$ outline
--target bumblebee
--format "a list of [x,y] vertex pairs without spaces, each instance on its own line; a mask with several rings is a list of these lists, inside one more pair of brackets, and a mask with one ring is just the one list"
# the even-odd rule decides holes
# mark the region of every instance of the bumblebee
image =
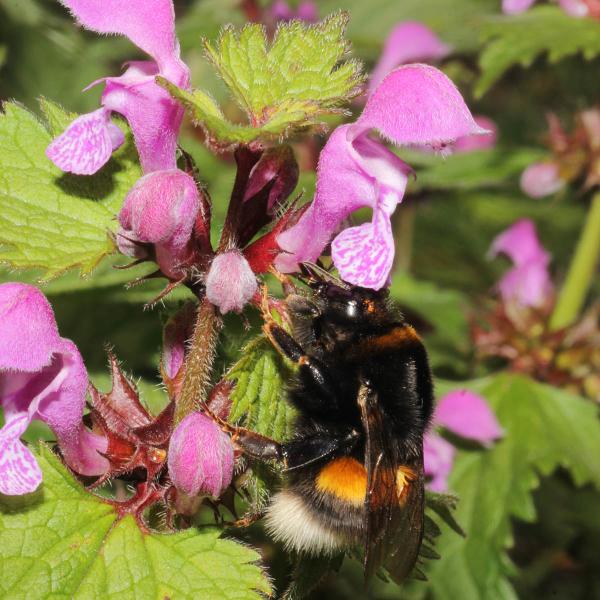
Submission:
[[312,295],[291,294],[286,301],[293,323],[293,337],[266,313],[264,331],[279,352],[298,365],[297,374],[289,389],[289,401],[296,407],[298,415],[292,440],[282,444],[245,430],[237,430],[232,438],[246,454],[256,459],[282,461],[286,479],[281,490],[275,493],[267,510],[265,522],[267,531],[290,550],[314,555],[331,554],[357,546],[364,549],[365,576],[368,580],[382,565],[398,583],[404,580],[416,562],[423,537],[424,513],[423,436],[431,416],[433,405],[432,381],[426,350],[415,331],[392,306],[385,290],[377,291],[348,285],[341,281],[312,277]]

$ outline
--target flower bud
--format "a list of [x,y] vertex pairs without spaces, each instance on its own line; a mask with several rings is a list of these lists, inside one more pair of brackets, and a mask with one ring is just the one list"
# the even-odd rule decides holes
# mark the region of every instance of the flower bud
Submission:
[[212,263],[206,279],[206,297],[213,304],[218,306],[222,314],[232,311],[240,312],[256,292],[258,288],[256,278],[248,262],[238,249],[232,249],[216,256]]
[[195,182],[191,176],[178,169],[155,171],[140,178],[128,193],[118,218],[122,229],[117,238],[123,238],[125,243],[119,243],[120,250],[128,253],[128,245],[132,240],[155,245],[157,261],[166,276],[177,278],[179,265],[188,257],[190,242],[195,221],[200,208],[200,196]]
[[234,456],[234,448],[228,436],[218,426],[214,421],[201,412],[196,412],[187,416],[175,429],[170,441],[168,457],[168,467],[171,480],[177,489],[189,496],[208,495],[216,498],[220,497],[231,482],[233,474]]

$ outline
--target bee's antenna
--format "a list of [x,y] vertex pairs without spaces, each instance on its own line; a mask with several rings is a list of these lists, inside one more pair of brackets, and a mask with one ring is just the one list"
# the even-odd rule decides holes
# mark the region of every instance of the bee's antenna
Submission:
[[328,282],[346,290],[350,290],[350,285],[345,282],[325,268],[320,264],[308,262],[299,263],[302,276],[306,279],[305,283],[309,285],[312,283],[317,283]]

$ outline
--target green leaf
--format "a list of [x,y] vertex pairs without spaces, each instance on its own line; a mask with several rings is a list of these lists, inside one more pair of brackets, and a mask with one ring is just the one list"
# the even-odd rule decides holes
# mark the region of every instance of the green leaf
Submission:
[[502,75],[511,67],[518,64],[528,68],[538,56],[547,52],[550,62],[554,63],[568,56],[581,53],[588,61],[600,53],[600,22],[594,19],[570,17],[557,7],[541,6],[517,16],[495,18],[483,27],[483,37],[490,41],[480,56],[481,75],[474,90],[477,97],[483,96]]
[[292,575],[292,582],[283,595],[282,600],[301,600],[309,595],[331,571],[338,571],[344,559],[344,554],[338,554],[333,556],[299,556],[296,561]]
[[238,143],[247,143],[258,138],[276,139],[289,135],[292,131],[320,124],[323,115],[340,112],[340,106],[359,93],[362,80],[359,63],[352,60],[343,60],[349,48],[344,33],[349,18],[345,12],[338,12],[316,25],[307,25],[299,21],[280,24],[270,45],[263,26],[249,23],[239,31],[230,26],[224,28],[216,44],[205,42],[206,54],[248,117],[249,126],[233,124],[226,120],[219,107],[209,95],[201,91],[189,92],[180,89],[162,78],[156,80],[163,86],[190,111],[194,120],[205,128],[213,144],[226,146]]
[[600,489],[600,426],[597,407],[588,401],[556,388],[541,384],[519,375],[504,374],[464,386],[484,395],[493,408],[505,432],[505,437],[488,450],[462,450],[458,454],[450,480],[450,489],[461,498],[456,511],[456,518],[466,532],[466,538],[443,534],[436,548],[442,558],[428,565],[427,574],[431,582],[431,591],[436,600],[461,598],[467,600],[517,598],[508,578],[516,571],[505,552],[512,543],[511,517],[532,522],[536,516],[531,491],[539,485],[540,475],[548,475],[560,466],[569,469],[577,486],[590,482]]
[[0,497],[0,597],[31,600],[51,598],[78,599],[101,598],[129,599],[200,598],[208,600],[235,599],[257,599],[271,591],[269,583],[257,563],[260,557],[254,550],[229,540],[220,539],[220,532],[212,527],[191,529],[174,534],[148,534],[141,532],[131,516],[119,519],[113,507],[85,491],[67,471],[56,456],[46,446],[42,446],[38,458],[44,477],[43,489],[26,498]]
[[266,338],[259,336],[250,342],[242,352],[242,357],[227,374],[226,378],[235,382],[235,387],[231,395],[232,405],[229,421],[239,422],[251,430],[279,441],[288,438],[292,431],[292,424],[295,412],[291,405],[287,403],[284,385],[290,376],[290,370],[277,352]]
[[41,106],[46,115],[50,132],[37,119],[32,113],[13,103],[4,104],[5,113],[0,116],[0,260],[17,269],[41,269],[45,280],[77,266],[83,275],[88,274],[104,256],[113,251],[113,245],[108,232],[116,226],[115,214],[119,211],[126,192],[141,175],[131,137],[97,175],[89,177],[77,176],[63,173],[51,163],[45,155],[45,151],[52,138],[74,117],[48,101],[42,101]]
[[402,152],[402,158],[414,167],[417,173],[416,181],[410,187],[411,192],[422,190],[446,190],[450,189],[463,190],[474,190],[505,186],[517,179],[525,168],[543,157],[547,156],[547,152],[541,149],[519,148],[506,148],[498,147],[491,150],[457,153],[444,158],[434,155],[427,155],[421,152]]

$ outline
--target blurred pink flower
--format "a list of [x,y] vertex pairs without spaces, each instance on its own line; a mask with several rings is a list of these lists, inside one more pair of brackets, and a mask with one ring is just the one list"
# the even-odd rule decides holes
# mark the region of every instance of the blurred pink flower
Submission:
[[498,129],[494,121],[488,117],[476,115],[474,119],[478,126],[487,131],[487,133],[483,134],[470,135],[459,138],[453,145],[453,149],[455,153],[463,153],[494,148],[497,142]]
[[342,231],[332,242],[332,259],[342,278],[350,283],[378,290],[387,284],[394,256],[394,244],[390,220],[397,204],[402,200],[411,169],[380,142],[368,137],[371,130],[376,129],[382,137],[400,146],[426,146],[440,151],[463,136],[486,133],[476,123],[455,86],[442,72],[428,65],[406,65],[391,72],[369,98],[361,115],[354,124],[340,126],[332,134],[320,155],[317,176],[316,194],[312,203],[296,224],[278,237],[278,243],[283,251],[276,261],[277,268],[284,272],[293,272],[300,262],[315,261],[346,218],[359,207],[370,207],[373,211],[372,222]]
[[555,193],[561,189],[566,185],[565,181],[560,177],[559,167],[557,163],[553,161],[546,161],[531,164],[522,173],[520,181],[520,185],[523,192],[532,198],[541,198]]
[[0,493],[15,495],[33,492],[41,484],[42,474],[33,454],[19,439],[33,419],[41,419],[52,429],[57,438],[64,460],[75,471],[83,475],[99,475],[106,471],[109,463],[98,453],[106,451],[107,443],[105,439],[92,433],[84,427],[82,419],[88,382],[87,374],[79,351],[71,341],[60,337],[51,307],[42,293],[35,287],[19,283],[0,284],[0,338],[2,342],[0,353],[0,402],[4,411],[5,425],[0,431]]
[[[558,3],[563,10],[568,14],[574,17],[586,17],[590,12],[590,5],[598,0],[558,0]],[[507,14],[519,14],[529,9],[537,0],[503,0],[502,5],[503,12]]]
[[228,435],[222,431],[214,421],[201,412],[195,412],[184,418],[174,431],[169,443],[168,458],[168,467],[171,480],[177,489],[189,496],[206,495],[216,498],[220,497],[231,482],[233,474],[234,458],[234,449]]
[[387,74],[400,65],[417,61],[428,62],[435,62],[450,54],[450,47],[443,43],[431,29],[419,22],[408,21],[396,25],[391,31],[387,38],[381,55],[370,76],[368,94],[372,94]]
[[78,174],[87,175],[95,173],[108,161],[113,150],[123,143],[123,133],[110,120],[111,113],[116,112],[124,116],[131,127],[144,172],[176,168],[175,157],[177,137],[183,116],[183,108],[162,88],[155,83],[155,76],[159,74],[180,87],[189,88],[189,69],[179,58],[179,45],[175,35],[173,0],[60,0],[83,27],[100,33],[124,35],[154,60],[148,61],[132,61],[121,77],[107,77],[92,84],[103,82],[105,86],[101,101],[102,108],[77,118],[61,135],[54,139],[47,149],[47,156],[62,170]]
[[294,11],[285,0],[275,0],[269,10],[270,16],[276,21],[289,21],[295,19],[312,23],[318,21],[318,11],[316,3],[310,0],[302,0]]
[[502,300],[506,303],[514,303],[527,307],[539,307],[546,303],[547,299],[553,293],[553,286],[548,269],[550,257],[539,241],[534,223],[526,218],[518,221],[494,239],[490,250],[493,257],[502,252],[513,261],[514,267],[503,276],[498,285]]
[[[457,390],[444,395],[437,404],[433,418],[433,426],[442,427],[463,438],[473,440],[487,447],[503,436],[503,431],[484,398],[468,390]],[[443,492],[447,490],[448,484],[448,477],[452,469],[455,453],[455,447],[436,433],[430,432],[424,436],[424,461],[425,475],[432,478],[428,486],[432,491]]]

